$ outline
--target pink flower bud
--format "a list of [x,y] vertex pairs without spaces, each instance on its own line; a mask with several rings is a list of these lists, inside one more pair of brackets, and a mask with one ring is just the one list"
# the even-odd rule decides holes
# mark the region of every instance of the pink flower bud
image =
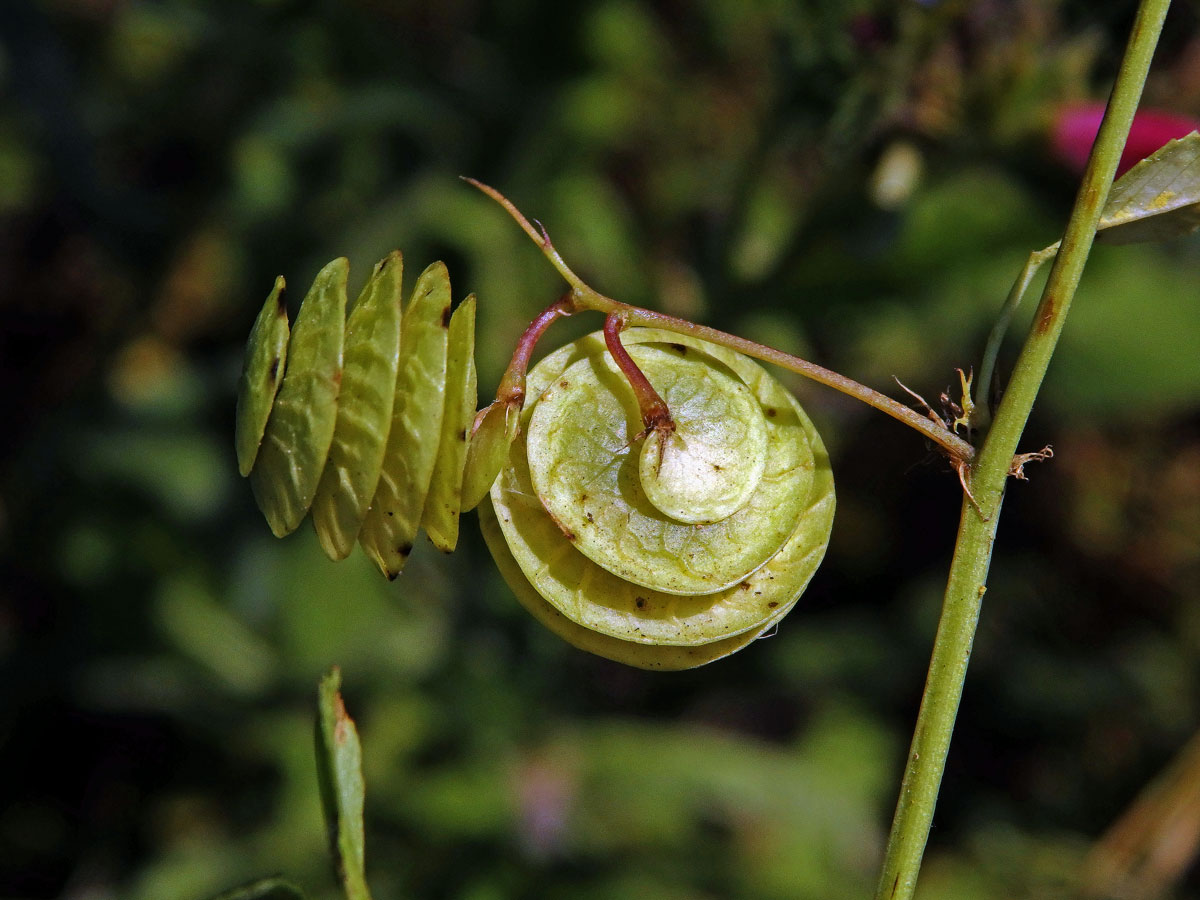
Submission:
[[[1064,106],[1057,112],[1051,136],[1051,145],[1055,156],[1072,169],[1080,172],[1084,169],[1106,107],[1102,104]],[[1119,175],[1173,139],[1182,137],[1194,130],[1200,129],[1200,120],[1171,112],[1145,109],[1136,113],[1118,168]]]

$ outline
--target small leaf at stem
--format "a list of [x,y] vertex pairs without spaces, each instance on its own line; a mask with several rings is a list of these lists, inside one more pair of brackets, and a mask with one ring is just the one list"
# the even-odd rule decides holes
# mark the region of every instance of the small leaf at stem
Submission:
[[1200,133],[1193,132],[1185,137],[1172,141],[1136,165],[1113,185],[1099,223],[1097,239],[1112,244],[1120,244],[1163,240],[1188,234],[1200,227]]
[[341,672],[335,667],[320,681],[318,719],[316,733],[316,750],[319,786],[337,872],[348,900],[370,900],[364,869],[364,843],[363,808],[365,789],[361,769],[361,750],[354,722],[346,712],[340,692]]
[[278,877],[267,877],[231,889],[216,896],[211,900],[304,900],[304,894],[299,888],[283,879]]

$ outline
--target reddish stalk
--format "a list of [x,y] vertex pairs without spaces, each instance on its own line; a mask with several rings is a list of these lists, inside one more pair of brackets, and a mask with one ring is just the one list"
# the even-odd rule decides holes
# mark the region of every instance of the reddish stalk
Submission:
[[635,395],[646,431],[642,435],[652,430],[659,430],[667,433],[675,431],[675,425],[667,405],[629,354],[620,339],[619,335],[626,325],[623,315],[612,313],[605,318],[604,335],[606,344],[617,365],[625,376]]
[[546,230],[538,223],[537,228],[499,191],[474,179],[463,177],[466,181],[500,204],[538,246],[544,255],[571,287],[568,295],[571,311],[594,310],[608,315],[619,314],[627,325],[655,327],[697,337],[729,348],[804,376],[858,399],[916,430],[940,446],[956,467],[963,467],[975,458],[975,448],[943,425],[926,417],[907,406],[854,380],[808,361],[740,337],[669,315],[631,306],[603,295],[589,286],[571,270],[554,246]]
[[519,340],[509,365],[501,381],[497,394],[497,402],[521,405],[525,395],[526,376],[533,351],[538,341],[552,322],[558,318],[568,316],[577,310],[571,294],[567,294],[541,312],[529,325]]

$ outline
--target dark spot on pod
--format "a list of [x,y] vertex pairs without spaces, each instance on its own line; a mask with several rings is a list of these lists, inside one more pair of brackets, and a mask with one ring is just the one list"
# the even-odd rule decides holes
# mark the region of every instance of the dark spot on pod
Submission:
[[716,464],[712,464],[712,468],[716,471],[722,471],[722,467],[721,466]]
[[413,549],[413,545],[409,543],[399,545],[396,549],[396,552],[402,557],[407,558],[411,553]]
[[768,602],[767,606],[772,609],[777,607],[779,602],[775,601],[772,601]]
[[394,511],[387,511],[386,514],[389,518],[394,516]]
[[749,590],[752,584],[748,581],[743,581],[739,584],[739,588],[743,590]]
[[269,371],[269,381],[273,383],[277,381],[279,366],[281,361],[279,357],[275,357],[272,362]]
[[776,417],[778,413],[777,409],[771,407],[765,408],[765,413],[768,418],[772,418]]
[[460,433],[459,439],[462,441],[466,441],[468,438],[468,434],[467,429],[462,429]]
[[686,355],[688,351],[688,347],[686,345],[678,343],[672,343],[668,345],[680,354],[682,355]]
[[639,596],[635,598],[635,604],[638,609],[643,609],[647,602],[646,598]]
[[594,520],[593,515],[589,512],[585,512],[586,519],[589,524],[594,524]]
[[451,309],[449,305],[443,309],[441,317],[441,325],[443,328],[447,328],[449,324],[451,316]]
[[574,541],[578,538],[575,533],[568,530],[564,530],[564,535],[568,541]]
[[586,493],[582,493],[579,498],[581,503],[586,501],[588,499],[588,495]]
[[561,379],[559,383],[559,387],[565,388],[569,387],[569,382],[565,379]]

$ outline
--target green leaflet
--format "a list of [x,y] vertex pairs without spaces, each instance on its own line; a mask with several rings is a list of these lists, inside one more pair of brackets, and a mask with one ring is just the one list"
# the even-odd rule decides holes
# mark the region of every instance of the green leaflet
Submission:
[[297,528],[311,506],[333,436],[341,378],[348,261],[339,257],[321,270],[301,305],[288,349],[286,372],[272,406],[259,452],[250,476],[255,496],[275,536],[284,536]]
[[400,574],[414,545],[438,450],[445,404],[447,341],[451,302],[449,278],[445,265],[439,262],[430,265],[420,276],[405,314],[401,334],[401,361],[397,379],[391,429],[377,490],[360,535],[360,544],[390,579]]
[[1150,156],[1140,161],[1112,185],[1097,229],[1097,240],[1113,244],[1166,240],[1193,232],[1200,226],[1200,133],[1194,132],[1182,138],[1171,141]]
[[[655,351],[677,353],[672,344],[700,351],[730,368],[754,394],[771,397],[772,420],[796,422],[792,436],[803,448],[797,452],[807,475],[796,483],[797,498],[776,495],[775,508],[785,510],[786,522],[775,527],[786,535],[760,564],[724,590],[689,596],[638,585],[582,553],[582,537],[545,513],[546,497],[536,492],[522,439],[513,445],[507,465],[490,493],[504,550],[484,528],[492,553],[524,605],[555,632],[584,649],[637,666],[678,668],[702,664],[737,649],[775,622],[793,605],[823,556],[832,523],[834,496],[827,456],[815,429],[794,400],[751,360],[694,339],[647,329],[632,329],[621,336],[626,345],[656,343]],[[546,387],[583,364],[603,367],[603,339],[594,334],[547,357],[529,375],[529,396],[547,396]],[[600,532],[598,511],[606,503],[619,510],[603,518],[617,530],[600,533],[623,564],[636,510],[621,519],[621,500],[605,495],[602,475],[593,482],[594,493],[577,505],[587,526]],[[649,557],[664,567],[666,580],[678,587],[678,558],[699,566],[714,564],[711,559],[670,550],[671,538],[662,538],[663,551]],[[720,565],[740,550],[734,545],[696,543]],[[637,466],[636,451],[618,452],[604,444],[616,470]],[[594,411],[597,394],[584,394],[584,404]],[[630,493],[631,481],[615,481],[618,492]],[[592,430],[607,435],[608,423],[598,423]],[[630,645],[663,645],[631,650]],[[526,440],[535,439],[531,423]]]
[[235,432],[235,444],[240,474],[244,477],[250,474],[255,462],[274,400],[285,370],[289,335],[289,325],[284,297],[285,283],[283,277],[278,277],[257,318],[248,339],[243,369],[239,380]]
[[451,552],[457,544],[462,497],[463,475],[470,429],[477,405],[477,378],[474,357],[474,342],[476,298],[471,294],[458,307],[451,318],[448,339],[445,413],[443,419],[439,447],[421,523],[432,543],[442,552]]
[[313,524],[326,554],[333,560],[344,559],[353,548],[378,482],[392,416],[400,346],[403,259],[397,250],[378,263],[350,313],[347,324],[342,382],[334,436],[312,509]]

